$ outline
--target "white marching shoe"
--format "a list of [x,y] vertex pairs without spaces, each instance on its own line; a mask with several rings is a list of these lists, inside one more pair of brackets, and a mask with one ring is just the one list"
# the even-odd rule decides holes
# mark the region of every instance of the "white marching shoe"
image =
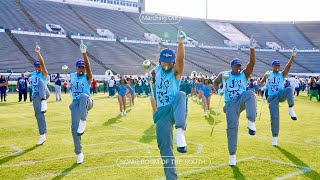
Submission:
[[297,120],[297,117],[293,109],[293,107],[289,107],[288,112],[289,110],[289,115],[290,115],[292,120]]
[[83,163],[84,159],[84,155],[85,154],[81,153],[77,155],[77,164],[79,164]]
[[37,145],[41,145],[46,141],[46,137],[44,133],[43,135],[40,135],[39,140],[38,139]]
[[187,151],[187,146],[185,137],[184,133],[185,131],[181,128],[177,128],[176,131],[176,139],[177,147],[177,151],[181,153],[186,153]]
[[84,133],[86,126],[86,121],[81,120],[80,119],[79,124],[77,131],[79,137],[80,136]]
[[253,122],[248,120],[248,126],[249,132],[247,132],[251,135],[255,135],[256,131],[255,123]]
[[47,110],[47,104],[46,100],[41,100],[41,113],[45,113]]
[[231,166],[235,166],[236,164],[236,155],[234,154],[235,155],[230,155],[229,160],[229,165]]
[[272,146],[276,147],[278,144],[278,137],[272,137]]

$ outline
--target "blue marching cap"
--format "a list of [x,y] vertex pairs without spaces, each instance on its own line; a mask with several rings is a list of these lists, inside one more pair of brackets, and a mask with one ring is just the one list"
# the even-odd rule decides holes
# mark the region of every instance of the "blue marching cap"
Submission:
[[76,67],[82,67],[80,66],[85,67],[85,65],[84,60],[81,59],[76,62]]
[[272,62],[272,66],[280,65],[280,61],[278,60],[273,60]]
[[160,62],[165,62],[174,63],[175,61],[175,52],[173,50],[166,48],[167,49],[163,49],[160,54]]
[[231,63],[231,67],[234,67],[236,65],[241,65],[242,64],[240,60],[237,58],[236,58],[232,60]]
[[40,66],[40,63],[37,59],[34,63],[34,65],[35,67]]

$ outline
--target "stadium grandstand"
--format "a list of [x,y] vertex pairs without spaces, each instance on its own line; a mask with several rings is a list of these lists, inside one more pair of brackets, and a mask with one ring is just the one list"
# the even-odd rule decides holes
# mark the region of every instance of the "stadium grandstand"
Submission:
[[[78,48],[81,38],[87,45],[94,75],[103,75],[109,68],[115,73],[129,75],[143,75],[144,71],[141,65],[145,59],[149,59],[155,66],[158,62],[159,51],[166,47],[177,48],[176,34],[181,26],[188,37],[185,42],[186,48],[186,65],[184,75],[189,75],[193,70],[209,74],[215,74],[223,70],[229,69],[231,59],[238,57],[246,63],[249,59],[249,39],[253,34],[258,43],[256,51],[256,63],[254,74],[259,76],[270,66],[270,62],[275,59],[285,63],[290,55],[291,48],[296,46],[300,52],[291,68],[291,73],[318,73],[320,64],[320,37],[316,35],[320,27],[320,22],[253,22],[227,21],[179,17],[163,18],[167,15],[144,13],[144,2],[140,0],[55,0],[48,1],[41,0],[0,0],[0,36],[1,40],[0,49],[1,56],[0,61],[0,73],[5,72],[7,68],[17,72],[33,71],[32,65],[35,58],[34,48],[37,41],[41,47],[49,73],[59,73],[63,65],[68,65],[72,70],[77,59],[81,58]],[[157,23],[150,23],[149,20],[157,20]]]

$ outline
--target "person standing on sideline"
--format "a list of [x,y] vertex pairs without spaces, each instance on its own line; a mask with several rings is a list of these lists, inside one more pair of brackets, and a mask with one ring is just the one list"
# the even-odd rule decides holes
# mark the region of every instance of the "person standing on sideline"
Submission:
[[57,73],[54,82],[55,80],[54,88],[55,86],[56,101],[60,101],[62,100],[61,95],[61,86],[62,84],[60,79],[60,75],[61,74]]
[[41,145],[46,141],[46,137],[45,135],[47,131],[46,124],[46,120],[44,114],[46,113],[47,109],[47,104],[46,99],[48,99],[50,95],[50,93],[46,85],[46,80],[48,73],[44,63],[44,60],[40,52],[40,48],[37,43],[36,45],[35,52],[36,52],[38,60],[37,59],[34,63],[35,71],[34,70],[31,74],[32,82],[32,99],[35,116],[37,120],[38,128],[40,136],[37,145]]
[[68,82],[65,80],[63,84],[64,92],[66,95],[68,87]]
[[272,61],[272,71],[267,71],[263,77],[262,82],[266,82],[267,89],[268,95],[267,101],[269,104],[270,118],[271,122],[272,140],[272,145],[276,147],[278,145],[279,125],[279,102],[284,102],[286,99],[289,107],[288,110],[292,120],[297,120],[297,117],[293,109],[294,103],[294,97],[293,93],[294,91],[294,87],[285,87],[285,78],[288,74],[291,66],[297,53],[297,49],[294,47],[292,50],[292,54],[283,71],[280,71],[280,61],[276,60]]
[[316,78],[312,76],[309,81],[308,83],[310,87],[309,94],[309,100],[312,101],[313,96],[315,96],[317,101],[319,100],[318,94],[318,90],[319,86],[316,81]]
[[24,102],[26,102],[27,96],[27,90],[28,78],[25,77],[24,73],[21,73],[21,77],[18,78],[17,82],[16,89],[19,93],[19,97],[18,101],[21,102],[22,98],[22,94],[23,96]]
[[86,123],[88,112],[93,106],[93,101],[90,97],[90,85],[92,81],[92,74],[89,61],[87,54],[87,47],[84,45],[81,39],[80,49],[84,60],[81,59],[76,62],[76,72],[71,73],[70,85],[71,91],[72,102],[69,107],[71,114],[71,120],[72,126],[71,127],[74,144],[74,151],[77,156],[77,164],[81,164],[84,160],[84,155],[82,152],[81,137],[85,131]]
[[6,97],[7,85],[8,83],[4,76],[5,75],[1,75],[0,82],[0,86],[1,100],[2,103],[3,99],[5,103],[6,101]]
[[178,47],[177,58],[174,51],[168,48],[164,49],[160,52],[159,65],[154,68],[151,72],[152,75],[155,79],[155,83],[156,101],[157,109],[153,116],[154,123],[156,124],[156,131],[157,141],[163,163],[166,179],[177,179],[175,159],[173,152],[172,140],[173,132],[173,126],[175,123],[176,134],[177,151],[181,153],[187,153],[187,146],[184,134],[186,127],[187,108],[186,99],[186,93],[179,91],[180,80],[184,70],[184,59],[185,55],[184,42],[186,35],[183,31],[178,31]]
[[224,93],[225,105],[223,110],[226,114],[227,126],[228,149],[229,153],[229,166],[236,166],[236,156],[238,136],[239,118],[241,112],[245,109],[248,122],[247,126],[249,135],[255,135],[256,131],[255,123],[256,117],[256,98],[252,90],[246,90],[249,78],[253,71],[255,63],[255,50],[256,42],[251,36],[250,43],[250,59],[245,69],[241,69],[242,62],[237,58],[236,58],[231,61],[231,71],[226,71],[219,73],[218,77],[214,81],[214,88],[219,89],[219,84],[223,82],[223,90],[219,90],[221,97]]
[[111,76],[111,78],[108,83],[108,87],[109,97],[113,97],[115,95],[115,91],[116,79],[115,81],[114,76]]

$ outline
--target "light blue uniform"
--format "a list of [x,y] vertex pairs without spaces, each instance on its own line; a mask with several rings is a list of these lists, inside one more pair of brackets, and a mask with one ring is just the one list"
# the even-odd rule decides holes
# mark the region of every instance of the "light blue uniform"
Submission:
[[[229,154],[232,155],[236,154],[237,146],[238,133],[239,117],[241,112],[246,108],[246,116],[249,121],[255,122],[256,118],[256,98],[253,92],[249,90],[246,91],[247,82],[247,78],[242,70],[238,75],[233,75],[230,70],[222,73],[222,82],[225,82],[226,87],[224,92],[225,102],[226,103],[223,109],[226,114],[227,124],[227,130],[228,146]],[[229,74],[229,77],[226,81],[224,78],[224,73]]]
[[130,86],[132,89],[133,90],[129,93],[132,95],[135,94],[135,85],[134,84],[130,84]]
[[156,79],[155,83],[156,99],[158,109],[153,116],[154,121],[156,125],[157,142],[163,162],[165,174],[167,179],[177,179],[177,175],[175,166],[172,142],[173,130],[173,124],[177,128],[181,128],[186,129],[186,120],[187,110],[186,93],[179,91],[179,87],[180,81],[176,79],[172,69],[165,72],[159,64],[156,68]]
[[33,71],[31,75],[32,81],[32,98],[33,106],[35,114],[37,121],[39,133],[41,135],[45,134],[47,131],[46,124],[46,120],[44,115],[45,114],[41,112],[41,100],[45,100],[49,98],[50,94],[50,93],[46,86],[46,80],[43,76],[42,72],[37,73],[36,71]]
[[205,98],[209,98],[210,96],[211,88],[208,84],[207,87],[205,84],[202,88],[202,90],[204,93]]
[[204,86],[203,82],[199,82],[197,86],[197,90],[199,91],[200,89],[202,92],[203,84]]
[[90,98],[90,86],[88,82],[87,77],[86,75],[78,76],[77,73],[71,73],[71,78],[70,82],[71,90],[72,102],[69,108],[71,112],[71,116],[72,124],[71,126],[74,144],[74,151],[77,155],[81,153],[82,148],[81,143],[81,138],[82,137],[78,136],[77,130],[79,125],[80,120],[86,121],[88,115],[88,111],[93,107],[93,102]]
[[284,84],[285,80],[283,76],[282,72],[275,73],[271,72],[270,75],[267,80],[268,96],[267,100],[269,104],[270,115],[272,136],[274,137],[278,137],[279,131],[279,102],[283,102],[283,101],[287,100],[289,106],[293,106],[294,105],[294,101],[292,89],[290,87],[284,88]]
[[125,84],[122,85],[121,83],[120,85],[118,94],[123,98],[125,95],[127,91],[127,85]]

